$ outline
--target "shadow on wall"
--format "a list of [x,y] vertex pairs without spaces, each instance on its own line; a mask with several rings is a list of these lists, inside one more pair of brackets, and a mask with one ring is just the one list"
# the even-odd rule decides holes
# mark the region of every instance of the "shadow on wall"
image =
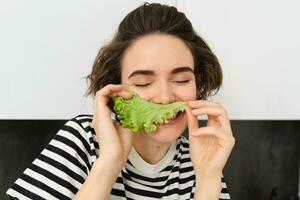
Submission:
[[[236,139],[236,144],[223,172],[231,198],[234,200],[268,200],[272,190],[278,187],[277,192],[280,200],[292,200],[292,195],[296,195],[298,191],[299,165],[300,155],[298,146],[300,143],[300,121],[243,121],[233,120],[231,122],[234,135]],[[0,193],[0,199],[5,199],[5,192],[10,186],[21,174],[54,136],[67,120],[0,120],[0,178],[1,182]],[[204,126],[207,121],[201,121],[200,126]],[[187,136],[187,132],[183,133]]]

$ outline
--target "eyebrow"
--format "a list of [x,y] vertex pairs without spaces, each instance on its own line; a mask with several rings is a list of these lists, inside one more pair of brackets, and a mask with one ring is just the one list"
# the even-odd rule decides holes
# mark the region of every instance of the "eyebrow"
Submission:
[[[150,70],[135,70],[135,71],[131,73],[128,77],[129,80],[131,78],[138,75],[151,75],[153,76],[155,74],[154,71]],[[189,72],[194,73],[194,71],[191,67],[185,66],[181,67],[179,67],[172,70],[171,73],[171,74],[175,74],[183,72]]]

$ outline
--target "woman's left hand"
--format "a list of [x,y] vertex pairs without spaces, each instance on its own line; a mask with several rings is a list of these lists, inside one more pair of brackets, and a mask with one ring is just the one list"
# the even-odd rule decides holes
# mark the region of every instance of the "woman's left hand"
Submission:
[[[213,102],[205,100],[195,100],[188,102],[189,107],[186,111],[188,123],[189,135],[189,147],[191,159],[196,175],[203,176],[210,176],[221,175],[224,167],[228,159],[233,147],[235,143],[235,140],[232,133],[230,122],[228,115],[226,111],[220,104]],[[206,114],[208,117],[207,127],[199,127],[197,116]]]

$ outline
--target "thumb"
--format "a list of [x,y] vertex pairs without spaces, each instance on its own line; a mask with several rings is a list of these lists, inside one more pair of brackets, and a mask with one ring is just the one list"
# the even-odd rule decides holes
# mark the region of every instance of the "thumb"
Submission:
[[199,129],[199,126],[197,116],[194,116],[192,113],[190,108],[188,107],[186,110],[187,119],[188,123],[188,127],[189,133],[193,132]]

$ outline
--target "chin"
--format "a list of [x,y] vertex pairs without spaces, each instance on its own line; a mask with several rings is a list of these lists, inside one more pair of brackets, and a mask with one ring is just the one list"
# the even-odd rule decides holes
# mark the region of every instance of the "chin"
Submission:
[[184,131],[187,125],[186,121],[186,117],[185,112],[180,112],[180,114],[173,120],[166,124],[157,125],[157,130],[149,135],[151,138],[159,142],[166,143],[171,142],[177,139]]

